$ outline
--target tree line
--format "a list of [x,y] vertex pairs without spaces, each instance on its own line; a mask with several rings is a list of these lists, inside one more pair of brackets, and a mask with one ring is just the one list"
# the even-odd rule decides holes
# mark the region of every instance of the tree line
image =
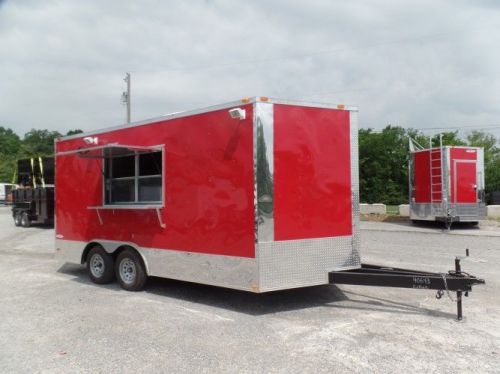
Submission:
[[[64,135],[57,131],[52,131],[45,129],[41,130],[33,129],[29,131],[21,138],[11,129],[0,126],[0,182],[7,183],[11,183],[14,177],[17,159],[20,159],[53,155],[54,149],[54,140]],[[66,135],[81,133],[83,130],[75,129],[67,132]]]
[[[360,197],[362,202],[371,203],[400,204],[408,202],[408,169],[409,153],[408,146],[410,137],[426,148],[429,144],[429,138],[416,129],[407,129],[397,126],[387,126],[381,131],[376,131],[372,129],[359,129],[359,153]],[[0,182],[11,182],[13,178],[17,159],[53,155],[53,140],[64,135],[56,131],[32,129],[21,138],[11,129],[0,126]],[[479,131],[472,131],[464,138],[459,137],[458,131],[443,133],[443,145],[464,145],[484,147],[486,189],[487,193],[500,190],[500,150],[497,139],[491,134]],[[439,146],[439,136],[432,139],[432,146]],[[79,129],[68,131],[65,135],[81,133]]]

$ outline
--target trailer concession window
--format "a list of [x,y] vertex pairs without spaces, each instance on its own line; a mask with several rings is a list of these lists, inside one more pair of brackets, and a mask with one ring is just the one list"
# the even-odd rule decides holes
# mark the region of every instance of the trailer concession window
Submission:
[[103,181],[104,185],[105,205],[118,204],[162,204],[162,151],[152,151],[148,152],[133,150],[127,150],[119,154],[113,154],[113,152],[105,152],[104,165],[104,176]]
[[160,227],[165,228],[159,210],[164,207],[163,193],[164,185],[163,146],[139,146],[123,145],[116,143],[106,144],[106,145],[84,148],[68,151],[58,152],[55,156],[77,155],[82,158],[96,159],[99,171],[103,176],[103,204],[99,206],[88,206],[88,209],[96,210],[101,226],[103,221],[99,211],[107,209],[147,209],[156,210]]

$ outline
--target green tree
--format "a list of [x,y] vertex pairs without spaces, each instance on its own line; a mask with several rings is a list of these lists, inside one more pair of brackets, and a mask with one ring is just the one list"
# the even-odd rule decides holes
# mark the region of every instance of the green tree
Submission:
[[484,151],[485,179],[486,186],[485,187],[486,192],[496,191],[500,190],[500,150],[497,146],[497,139],[491,134],[475,130],[470,133],[467,137],[467,141],[470,146],[482,147]]
[[[360,182],[360,196],[362,202],[371,203],[378,202],[388,204],[400,204],[408,200],[408,160],[409,156],[408,145],[408,135],[405,129],[398,127],[388,126],[380,132],[376,132],[371,129],[361,129],[359,132],[359,160]],[[416,135],[415,130],[412,134]]]
[[20,148],[21,142],[20,138],[17,134],[13,132],[13,130],[9,128],[5,128],[0,126],[0,154],[5,155],[13,155],[17,154]]
[[[458,130],[456,131],[443,132],[441,133],[442,139],[442,145],[445,146],[464,146],[468,144],[464,141],[464,140],[460,138],[458,134]],[[432,137],[432,145],[435,147],[439,147],[440,143],[440,135],[436,135]],[[427,147],[427,143],[425,146]]]
[[46,129],[41,130],[33,129],[26,133],[23,139],[22,146],[22,151],[23,157],[29,157],[48,156],[53,154],[54,150],[54,140],[62,135],[57,131],[50,131]]
[[16,157],[11,155],[11,156],[0,155],[0,182],[3,183],[12,183],[14,176],[16,168]]
[[18,135],[10,128],[0,127],[0,182],[6,183],[11,182],[14,175],[15,170],[16,166],[16,160],[18,156],[20,149],[21,145],[21,141]]
[[80,129],[71,129],[73,130],[69,130],[66,134],[66,136],[68,136],[82,133],[84,132]]

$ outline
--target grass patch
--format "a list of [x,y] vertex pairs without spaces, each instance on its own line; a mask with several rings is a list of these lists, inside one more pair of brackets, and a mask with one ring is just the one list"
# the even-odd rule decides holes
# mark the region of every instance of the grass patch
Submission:
[[410,219],[408,217],[404,217],[397,215],[392,215],[384,214],[386,215],[372,214],[361,214],[360,216],[360,220],[362,221],[366,221],[387,222],[402,222],[407,221]]
[[398,205],[386,205],[387,215],[391,216],[398,215],[399,215],[399,209]]

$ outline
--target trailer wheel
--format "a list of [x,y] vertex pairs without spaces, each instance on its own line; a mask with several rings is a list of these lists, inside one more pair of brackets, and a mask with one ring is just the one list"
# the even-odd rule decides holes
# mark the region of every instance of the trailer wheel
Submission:
[[27,228],[31,226],[31,220],[30,220],[27,212],[23,212],[21,216],[21,226]]
[[86,261],[87,270],[89,277],[94,283],[99,284],[105,284],[109,283],[114,280],[114,262],[113,257],[104,250],[102,246],[98,245],[91,248],[87,256]]
[[14,216],[14,220],[15,226],[21,226],[21,214],[18,212],[16,212]]
[[137,252],[129,249],[126,249],[119,254],[116,263],[116,276],[122,288],[131,291],[139,291],[143,289],[147,280],[146,272],[141,258]]

